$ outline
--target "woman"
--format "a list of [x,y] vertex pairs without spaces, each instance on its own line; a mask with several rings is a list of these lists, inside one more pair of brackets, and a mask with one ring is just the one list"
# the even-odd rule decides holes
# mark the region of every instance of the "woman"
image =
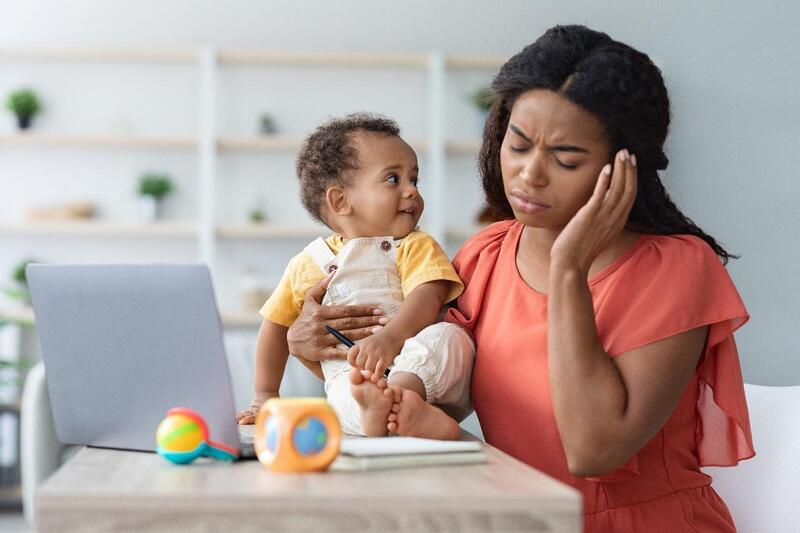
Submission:
[[[447,319],[466,327],[478,344],[471,394],[487,442],[579,490],[584,494],[585,531],[702,532],[736,531],[732,518],[700,466],[733,464],[754,454],[733,332],[749,318],[721,262],[733,257],[679,211],[670,200],[657,174],[668,165],[663,150],[669,124],[669,102],[661,73],[646,55],[583,26],[554,27],[503,65],[492,85],[496,98],[486,124],[479,163],[486,199],[499,215],[510,220],[494,224],[470,239],[453,260],[467,288]],[[360,338],[378,321],[371,309],[321,310],[312,303],[292,336],[291,353],[312,358],[312,350],[335,343],[319,334],[320,320],[337,325]],[[404,408],[400,401],[390,416],[390,428]]]

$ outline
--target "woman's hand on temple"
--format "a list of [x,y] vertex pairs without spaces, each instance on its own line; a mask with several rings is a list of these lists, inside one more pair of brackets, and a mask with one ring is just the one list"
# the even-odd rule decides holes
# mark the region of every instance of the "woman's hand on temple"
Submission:
[[324,329],[326,325],[333,327],[354,341],[368,337],[388,322],[381,309],[366,305],[342,306],[323,306],[322,301],[332,274],[307,291],[301,312],[294,324],[288,329],[287,338],[290,354],[311,361],[317,361],[335,359],[347,359],[347,351],[335,348],[339,341]]
[[626,149],[617,153],[613,166],[609,163],[602,170],[591,198],[573,217],[554,242],[551,251],[551,265],[558,267],[576,268],[584,275],[588,276],[589,268],[597,257],[620,233],[626,225],[630,211],[636,198],[637,184],[637,171],[635,155],[630,155]]

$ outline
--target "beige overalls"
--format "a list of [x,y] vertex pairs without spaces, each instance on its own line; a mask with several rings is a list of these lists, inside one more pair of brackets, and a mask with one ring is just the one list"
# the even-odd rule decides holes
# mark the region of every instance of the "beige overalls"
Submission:
[[[375,305],[382,308],[388,318],[394,316],[403,300],[400,277],[397,268],[397,249],[402,241],[387,237],[352,239],[345,244],[338,255],[334,255],[323,239],[319,238],[304,248],[325,275],[334,272],[322,305]],[[396,372],[409,372],[420,378],[424,385],[428,402],[435,404],[458,421],[464,419],[472,410],[469,394],[475,347],[469,335],[460,326],[438,321],[406,341],[400,353],[394,361],[389,378]],[[344,432],[363,436],[359,408],[350,391],[349,373],[352,368],[346,360],[321,361],[327,399],[337,413]]]

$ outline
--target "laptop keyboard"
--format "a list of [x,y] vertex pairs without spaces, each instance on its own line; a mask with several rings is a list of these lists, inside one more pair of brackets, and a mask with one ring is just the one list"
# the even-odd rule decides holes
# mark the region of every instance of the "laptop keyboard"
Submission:
[[241,445],[240,448],[240,457],[244,459],[256,457],[253,441],[254,437],[254,425],[237,425]]

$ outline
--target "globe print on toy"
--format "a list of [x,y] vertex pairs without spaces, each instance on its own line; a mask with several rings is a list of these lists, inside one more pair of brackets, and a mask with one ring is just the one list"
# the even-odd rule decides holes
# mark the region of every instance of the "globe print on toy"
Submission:
[[308,456],[320,453],[326,446],[328,439],[328,432],[326,427],[320,419],[313,417],[308,417],[304,419],[295,427],[292,441],[294,446],[298,453]]
[[279,419],[275,416],[272,416],[267,419],[265,435],[265,442],[267,450],[272,454],[276,454],[280,435]]

